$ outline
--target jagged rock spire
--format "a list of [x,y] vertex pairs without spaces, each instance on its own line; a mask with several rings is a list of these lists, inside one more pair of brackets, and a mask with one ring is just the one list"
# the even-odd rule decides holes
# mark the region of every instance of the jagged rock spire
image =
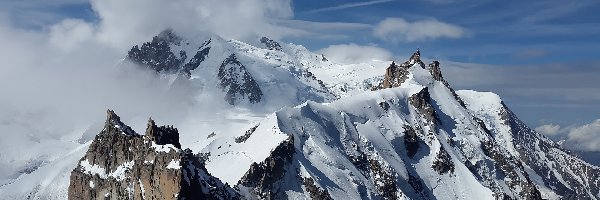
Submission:
[[[181,150],[177,142],[176,148],[170,146],[158,147],[149,142],[150,138],[139,135],[127,135],[118,133],[119,128],[113,125],[117,124],[121,127],[129,127],[119,121],[119,117],[111,110],[107,110],[107,123],[111,128],[104,130],[92,142],[83,158],[71,173],[69,182],[68,199],[239,199],[235,190],[208,172],[202,160],[194,155],[190,149]],[[171,133],[178,133],[172,126],[167,127],[163,126],[157,127],[153,120],[149,118],[148,125],[150,135],[156,136],[158,143],[167,136]]]
[[414,53],[413,54],[409,60],[409,64],[412,65],[418,63],[422,63],[422,61],[420,59],[420,51],[418,48],[417,51]]
[[179,134],[177,129],[172,126],[157,126],[152,118],[149,118],[146,131],[145,134],[149,139],[159,145],[162,145],[171,144],[178,148],[182,148],[181,147],[179,140]]
[[120,133],[128,135],[137,135],[133,129],[123,123],[118,115],[112,110],[108,109],[107,111],[107,115],[105,123],[104,129],[106,133]]
[[107,112],[106,122],[107,124],[110,123],[120,122],[120,117],[117,115],[116,114],[113,110],[108,109]]

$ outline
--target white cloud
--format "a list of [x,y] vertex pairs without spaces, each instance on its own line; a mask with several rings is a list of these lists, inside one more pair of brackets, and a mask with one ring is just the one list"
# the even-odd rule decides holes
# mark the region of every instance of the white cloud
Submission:
[[[228,106],[218,95],[205,95],[208,102],[216,102],[209,104],[194,104],[198,91],[174,91],[165,80],[156,78],[154,73],[129,66],[117,66],[132,45],[147,41],[162,30],[170,28],[183,35],[199,32],[213,32],[222,36],[241,39],[264,34],[276,38],[291,33],[287,29],[273,24],[272,20],[292,17],[290,0],[181,0],[175,1],[153,0],[91,0],[92,7],[99,20],[91,22],[78,19],[62,19],[38,29],[24,29],[9,17],[4,7],[0,8],[0,72],[0,90],[2,94],[0,101],[0,128],[5,134],[0,142],[0,181],[17,173],[28,160],[45,159],[44,155],[70,152],[74,142],[91,123],[102,123],[105,109],[114,109],[134,128],[143,128],[148,116],[152,116],[165,124],[182,125],[193,109],[194,116],[213,115],[220,109],[219,105]],[[61,0],[68,4],[80,0]],[[25,6],[37,3],[20,1]]]
[[560,143],[566,148],[571,150],[582,151],[591,151],[600,152],[600,118],[588,124],[580,125],[571,125],[566,127],[562,127],[558,125],[550,124],[540,126],[534,129],[538,132],[543,134],[556,141],[561,141]]
[[600,118],[591,123],[571,129],[568,134],[565,144],[568,148],[585,151],[600,151]]
[[279,26],[273,25],[272,21],[276,19],[285,19],[291,17],[293,14],[289,0],[183,0],[175,1],[153,0],[92,0],[92,7],[100,19],[100,29],[99,36],[101,40],[109,42],[117,46],[124,44],[138,43],[167,28],[171,28],[184,35],[191,35],[196,34],[200,31],[206,31],[215,33],[227,38],[244,39],[251,36],[264,34],[277,39],[284,36],[290,30]]
[[77,48],[83,43],[93,38],[95,33],[95,28],[91,25],[82,20],[78,19],[66,19],[57,24],[53,25],[50,29],[49,36],[49,40],[50,44],[64,51],[72,50]]
[[426,41],[441,38],[452,38],[454,39],[464,37],[466,34],[466,30],[459,26],[439,21],[435,19],[428,19],[411,22],[409,22],[401,18],[386,18],[377,24],[373,31],[374,36],[383,40],[395,42],[411,42]]
[[390,52],[384,49],[374,46],[363,46],[352,43],[349,44],[332,45],[326,48],[316,51],[325,55],[327,59],[343,64],[348,64],[366,62],[374,60],[391,60],[393,56]]
[[561,127],[558,125],[550,124],[546,124],[548,125],[543,125],[535,128],[535,132],[536,131],[543,134],[547,136],[555,136],[558,134]]

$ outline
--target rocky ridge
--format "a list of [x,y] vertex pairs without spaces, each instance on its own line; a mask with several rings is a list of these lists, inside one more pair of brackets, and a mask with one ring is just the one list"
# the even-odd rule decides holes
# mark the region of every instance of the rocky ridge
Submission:
[[227,184],[223,184],[219,179],[210,175],[204,166],[203,160],[197,157],[188,149],[182,150],[179,145],[177,128],[165,126],[157,126],[153,120],[149,119],[146,135],[140,135],[136,133],[128,126],[122,123],[119,118],[113,111],[109,110],[104,128],[95,138],[84,157],[80,160],[78,165],[71,173],[69,188],[69,199],[220,199],[236,199],[236,193]]

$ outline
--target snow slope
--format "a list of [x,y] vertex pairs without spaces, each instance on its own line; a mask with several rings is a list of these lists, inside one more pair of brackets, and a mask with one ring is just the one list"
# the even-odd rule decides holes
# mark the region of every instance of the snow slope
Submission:
[[566,198],[581,198],[600,199],[600,167],[587,163],[578,157],[563,149],[556,143],[542,135],[529,128],[521,121],[510,110],[501,100],[498,95],[488,92],[479,92],[468,90],[458,91],[459,96],[464,99],[467,107],[491,129],[495,138],[515,156],[519,158],[523,162],[528,173],[536,183],[542,193],[544,198],[555,199],[559,197]]
[[[524,170],[519,170],[520,162],[510,155],[504,146],[499,145],[483,125],[474,118],[469,110],[465,109],[443,82],[435,80],[428,70],[415,63],[410,68],[409,78],[400,87],[362,93],[329,103],[322,104],[309,101],[294,108],[284,109],[276,113],[277,119],[270,118],[260,123],[256,130],[271,128],[293,136],[295,149],[293,160],[284,167],[286,174],[268,189],[275,192],[271,197],[278,198],[295,198],[301,196],[313,196],[310,189],[316,187],[323,195],[338,199],[392,198],[463,199],[492,199],[496,197],[527,198],[539,197],[539,193]],[[209,171],[215,174],[225,174],[223,162],[208,161]],[[240,149],[240,145],[229,146],[216,141],[211,145],[223,147],[229,151],[251,152],[253,144],[247,149]],[[248,138],[261,137],[258,130]],[[240,179],[228,179],[228,183],[232,184]],[[505,166],[495,165],[501,159]],[[253,190],[259,194],[263,188]],[[222,159],[211,155],[212,160]]]

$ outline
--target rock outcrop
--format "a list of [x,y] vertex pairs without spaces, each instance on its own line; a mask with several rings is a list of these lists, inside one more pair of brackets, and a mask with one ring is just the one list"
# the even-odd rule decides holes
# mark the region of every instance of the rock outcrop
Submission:
[[262,162],[258,163],[253,163],[250,168],[238,183],[238,188],[242,188],[255,197],[262,199],[277,199],[282,197],[282,194],[279,194],[275,187],[277,182],[284,176],[287,171],[287,169],[291,163],[295,152],[294,141],[293,137],[291,135],[287,140],[283,142],[272,151],[269,157]]
[[115,113],[109,110],[104,128],[95,138],[84,157],[80,160],[77,166],[71,173],[68,195],[69,199],[236,199],[237,195],[233,189],[208,173],[201,159],[192,154],[189,149],[182,150],[179,143],[177,129],[165,126],[156,126],[154,121],[150,119],[148,123],[147,135],[140,135],[134,132],[129,126],[125,125]]
[[167,29],[156,36],[149,42],[144,43],[140,46],[136,45],[128,52],[127,60],[131,61],[140,65],[145,66],[158,73],[179,73],[188,77],[189,78],[191,71],[197,68],[200,64],[207,57],[210,50],[210,40],[207,41],[202,45],[198,49],[192,58],[188,59],[188,53],[183,50],[176,52],[176,49],[180,49],[185,46],[191,45],[185,41],[171,30]]
[[184,52],[176,52],[181,54],[178,57],[171,49],[170,45],[179,45],[182,39],[176,35],[170,30],[165,30],[157,36],[153,37],[152,41],[142,44],[141,46],[135,45],[128,53],[127,59],[139,64],[144,65],[157,72],[173,72],[177,71],[187,57]]
[[420,52],[418,49],[411,57],[409,60],[399,65],[394,62],[393,61],[386,70],[383,81],[377,86],[371,89],[374,90],[378,90],[388,88],[398,87],[408,79],[408,75],[409,73],[408,69],[414,65],[417,64],[423,68],[425,68],[424,63],[420,59]]
[[222,90],[226,93],[225,99],[229,104],[233,105],[237,102],[243,99],[247,98],[250,103],[257,103],[261,101],[263,94],[261,89],[250,73],[243,64],[239,62],[235,54],[231,54],[227,59],[223,61],[218,71],[218,77],[221,81],[220,82],[220,86]]
[[260,40],[260,42],[264,44],[268,49],[273,50],[282,51],[282,47],[281,46],[278,42],[273,40],[266,37],[262,37]]
[[387,68],[385,73],[383,82],[377,87],[372,90],[389,88],[396,87],[398,87],[408,79],[408,73],[409,75],[408,69],[409,65],[396,65],[393,61],[388,68]]

